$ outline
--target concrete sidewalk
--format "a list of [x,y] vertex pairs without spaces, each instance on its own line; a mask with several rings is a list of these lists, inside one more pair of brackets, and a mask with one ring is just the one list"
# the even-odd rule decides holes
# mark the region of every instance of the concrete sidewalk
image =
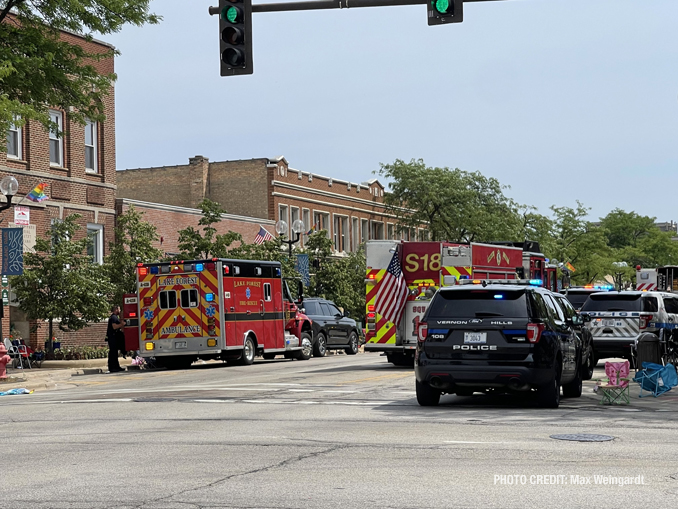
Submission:
[[[8,367],[8,381],[0,382],[0,392],[15,388],[24,388],[32,390],[63,389],[77,386],[77,376],[87,374],[105,374],[108,370],[106,357],[100,359],[77,360],[67,361],[44,361],[40,368],[34,367],[30,369],[19,369]],[[119,359],[121,367],[125,368],[131,364],[132,359],[128,357],[127,359]]]

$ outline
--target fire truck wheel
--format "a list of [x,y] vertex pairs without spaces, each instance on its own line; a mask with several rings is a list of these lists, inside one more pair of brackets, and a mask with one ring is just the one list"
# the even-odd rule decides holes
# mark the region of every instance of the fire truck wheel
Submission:
[[312,339],[311,335],[307,332],[302,332],[301,337],[301,343],[302,349],[297,353],[296,358],[299,360],[307,360],[311,358],[313,349],[312,344]]
[[346,350],[346,353],[350,355],[354,355],[358,353],[359,349],[359,339],[357,334],[354,330],[350,335],[349,340],[349,346]]
[[251,336],[248,336],[245,341],[242,355],[240,359],[240,364],[245,365],[250,365],[253,363],[256,351],[255,345],[254,341]]
[[323,332],[319,332],[316,337],[316,341],[313,347],[313,355],[316,357],[323,357],[326,355],[327,349],[326,347],[327,341],[325,334]]

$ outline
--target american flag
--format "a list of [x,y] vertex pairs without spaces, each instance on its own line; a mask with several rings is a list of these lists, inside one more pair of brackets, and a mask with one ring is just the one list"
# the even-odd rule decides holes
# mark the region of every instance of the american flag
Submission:
[[274,237],[267,231],[262,227],[260,225],[260,229],[257,235],[255,236],[254,241],[255,244],[261,244],[265,241],[273,240]]
[[375,305],[375,311],[380,314],[383,318],[397,325],[402,317],[408,293],[408,290],[398,257],[398,251],[396,250],[381,282],[376,296]]

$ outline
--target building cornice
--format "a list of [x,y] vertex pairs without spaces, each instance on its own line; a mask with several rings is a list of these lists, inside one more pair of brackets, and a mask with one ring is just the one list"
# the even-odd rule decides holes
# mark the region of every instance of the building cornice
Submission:
[[[125,205],[133,205],[145,208],[170,212],[178,212],[191,215],[202,216],[202,211],[199,209],[189,208],[163,204],[123,198],[117,198]],[[221,214],[221,218],[225,219],[258,224],[275,225],[275,221],[272,220],[232,214],[225,213],[227,214]]]
[[346,205],[343,205],[320,200],[316,200],[309,198],[301,197],[294,195],[277,192],[271,193],[275,197],[279,197],[303,201],[317,205],[321,205],[326,208],[339,208],[347,210],[366,213],[370,215],[375,215],[397,219],[397,216],[381,211],[358,208]]
[[[294,190],[306,192],[323,196],[346,200],[367,205],[376,206],[386,208],[386,205],[382,202],[368,200],[331,192],[315,189],[277,180],[273,180],[272,185]],[[302,197],[297,197],[300,199],[306,199]]]

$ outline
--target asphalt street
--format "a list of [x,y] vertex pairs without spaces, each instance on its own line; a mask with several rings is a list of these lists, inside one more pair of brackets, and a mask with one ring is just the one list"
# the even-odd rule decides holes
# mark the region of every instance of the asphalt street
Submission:
[[[303,361],[257,359],[253,366],[226,366],[210,363],[178,371],[133,372],[75,377],[71,388],[0,398],[0,508],[316,508],[355,507],[402,508],[491,507],[504,508],[669,506],[678,502],[678,395],[639,399],[633,392],[630,407],[600,407],[592,382],[585,382],[585,394],[579,399],[564,399],[557,410],[540,409],[531,397],[444,396],[438,408],[420,408],[415,399],[413,371],[392,366],[376,353],[353,356],[337,355]],[[597,434],[615,437],[602,443],[553,440],[554,434]],[[618,485],[620,479],[641,484]],[[593,378],[603,376],[600,366]]]

